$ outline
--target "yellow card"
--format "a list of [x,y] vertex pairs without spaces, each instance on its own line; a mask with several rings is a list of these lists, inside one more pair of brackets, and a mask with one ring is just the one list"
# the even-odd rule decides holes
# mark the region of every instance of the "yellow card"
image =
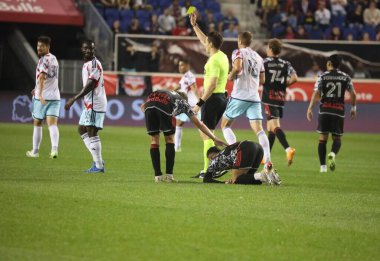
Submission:
[[197,9],[193,6],[190,6],[187,11],[187,14],[190,15],[193,13],[195,13],[193,12]]

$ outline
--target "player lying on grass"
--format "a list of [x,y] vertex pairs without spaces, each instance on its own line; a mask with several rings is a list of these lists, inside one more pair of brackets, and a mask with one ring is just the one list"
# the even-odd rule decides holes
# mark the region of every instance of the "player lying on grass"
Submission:
[[195,126],[211,139],[217,145],[227,145],[213,134],[208,127],[199,120],[187,101],[186,94],[173,91],[160,90],[152,93],[148,96],[146,102],[141,107],[142,111],[145,112],[145,116],[147,132],[151,137],[151,142],[150,153],[153,167],[155,174],[155,181],[159,182],[163,180],[160,163],[160,158],[159,143],[160,137],[159,135],[161,131],[164,133],[166,146],[165,152],[166,162],[166,181],[170,182],[174,181],[173,172],[175,156],[174,141],[175,127],[175,120],[174,116],[184,113],[188,116]]
[[263,183],[278,185],[282,184],[280,178],[275,169],[264,168],[261,173],[255,173],[259,167],[264,154],[263,149],[260,144],[250,141],[245,140],[243,141],[234,143],[228,146],[223,150],[219,150],[217,147],[213,147],[208,150],[207,155],[211,163],[210,164],[203,180],[204,183],[224,183],[224,182],[220,181],[214,179],[218,171],[227,170],[232,170],[232,178],[225,183],[228,184],[246,184],[259,185]]

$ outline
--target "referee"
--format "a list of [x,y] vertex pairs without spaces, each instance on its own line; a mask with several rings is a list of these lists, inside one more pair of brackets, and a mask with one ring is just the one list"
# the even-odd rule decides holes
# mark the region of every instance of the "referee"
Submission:
[[[229,61],[227,55],[220,50],[223,42],[223,37],[217,32],[212,32],[206,36],[200,29],[197,24],[197,12],[195,12],[190,15],[190,21],[195,33],[200,41],[204,46],[209,57],[207,62],[204,67],[205,71],[204,78],[204,92],[198,102],[193,109],[196,114],[201,108],[201,121],[213,132],[215,129],[224,112],[227,104],[226,90],[226,86],[229,68]],[[214,142],[207,136],[202,133],[200,134],[204,144],[204,149],[203,153],[204,159],[204,167],[200,174],[195,177],[203,177],[203,175],[207,170],[209,164],[209,160],[207,157],[207,153],[208,149],[214,146]]]

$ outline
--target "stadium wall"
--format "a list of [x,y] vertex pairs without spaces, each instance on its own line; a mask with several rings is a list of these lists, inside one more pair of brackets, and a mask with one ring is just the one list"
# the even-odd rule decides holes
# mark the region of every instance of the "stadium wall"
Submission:
[[[145,126],[145,120],[144,115],[140,110],[140,106],[144,101],[143,97],[111,96],[108,99],[108,107],[106,115],[105,126],[109,126],[113,125],[120,126]],[[31,113],[32,105],[30,94],[17,92],[2,92],[0,96],[0,108],[2,112],[0,116],[0,122],[27,123],[32,123]],[[351,132],[379,133],[380,127],[380,122],[377,117],[380,111],[380,103],[363,103],[358,105],[358,118],[354,120],[346,119],[345,124],[345,132]],[[287,130],[302,131],[314,131],[317,124],[317,117],[311,123],[307,121],[306,116],[307,102],[288,102],[284,112],[284,118],[281,125]],[[64,95],[61,100],[60,124],[78,124],[79,119],[82,109],[82,104],[77,100],[69,111],[65,111],[63,107],[68,97]],[[234,128],[249,128],[248,121],[244,118],[239,118],[234,124]],[[317,114],[317,105],[314,109],[315,116]],[[346,110],[349,111],[349,105]]]

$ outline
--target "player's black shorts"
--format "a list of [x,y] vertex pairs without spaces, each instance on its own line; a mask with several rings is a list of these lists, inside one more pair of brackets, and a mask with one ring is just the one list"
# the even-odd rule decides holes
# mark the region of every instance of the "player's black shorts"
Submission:
[[173,135],[175,132],[175,128],[176,124],[175,117],[171,116],[170,116],[155,108],[150,108],[145,111],[145,117],[147,132],[150,135],[154,135],[159,134],[161,130],[163,132],[165,136]]
[[225,94],[223,93],[214,93],[208,98],[203,106],[202,105],[201,112],[201,121],[210,129],[214,131],[226,108],[227,104],[227,98]]
[[240,144],[240,148],[238,150],[238,154],[234,165],[231,169],[258,169],[259,166],[262,160],[264,153],[262,148],[259,144],[249,141],[244,141]]
[[266,104],[264,106],[267,119],[267,120],[278,119],[282,118],[283,116],[283,108],[281,107],[273,106]]
[[327,114],[319,114],[317,132],[324,134],[326,134],[330,133],[334,135],[340,136],[343,135],[344,131],[344,118],[335,115]]

